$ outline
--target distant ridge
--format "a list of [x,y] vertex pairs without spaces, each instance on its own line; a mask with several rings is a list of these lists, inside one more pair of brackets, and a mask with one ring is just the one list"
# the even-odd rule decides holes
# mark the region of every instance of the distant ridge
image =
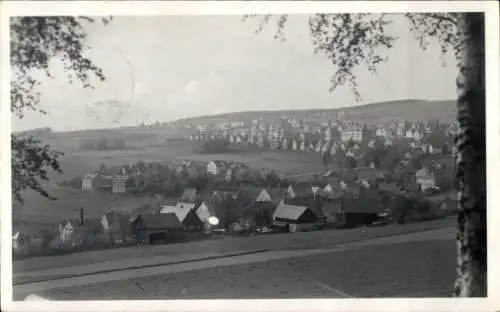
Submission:
[[[446,122],[452,122],[456,117],[456,100],[447,100],[433,101],[418,99],[402,99],[404,100],[386,101],[342,108],[345,113],[344,119],[358,120],[369,125],[383,124],[400,120],[419,121],[425,121],[436,118]],[[179,119],[171,123],[193,124],[216,123],[239,120],[244,121],[261,118],[266,121],[272,120],[284,115],[301,118],[328,119],[332,119],[341,109],[338,108],[334,109],[310,109],[288,110],[247,111],[191,117]],[[332,115],[322,116],[316,116],[319,114],[332,112]]]

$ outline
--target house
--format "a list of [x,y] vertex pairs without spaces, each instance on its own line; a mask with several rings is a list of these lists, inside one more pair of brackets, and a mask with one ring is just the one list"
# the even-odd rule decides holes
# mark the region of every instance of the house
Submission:
[[278,205],[273,215],[273,225],[280,227],[288,227],[289,231],[293,232],[303,230],[301,229],[309,227],[313,224],[319,219],[314,212],[306,206],[300,205],[294,205],[286,204],[282,200]]
[[188,207],[181,207],[178,205],[173,206],[162,206],[161,211],[160,209],[160,214],[174,213],[177,217],[180,222],[181,222],[183,230],[187,232],[195,232],[203,230],[203,222],[195,212],[194,208]]
[[158,239],[165,241],[171,236],[177,234],[182,231],[182,225],[175,213],[162,213],[164,214],[148,215],[138,215],[132,222],[132,227],[137,239],[137,241],[148,245]]
[[111,242],[118,243],[122,242],[130,234],[129,216],[121,213],[113,212],[115,211],[111,211],[104,214],[101,218],[100,222],[105,233],[108,237]]
[[207,165],[207,173],[212,175],[217,176],[225,174],[228,168],[229,167],[227,162],[226,161],[218,160],[213,160],[215,161],[210,161]]
[[346,128],[341,131],[341,141],[346,142],[352,140],[355,142],[361,142],[363,139],[363,130],[361,127],[357,126],[351,126]]
[[117,175],[113,177],[112,182],[112,193],[118,194],[120,193],[124,193],[131,188],[135,187],[135,183],[132,177],[127,175]]
[[301,151],[299,152],[305,152],[306,150],[306,146],[304,141],[303,140],[300,144],[299,150]]
[[55,239],[55,243],[57,247],[69,248],[73,248],[79,246],[81,246],[84,242],[86,233],[86,229],[77,221],[73,220],[65,221],[58,224],[58,234]]
[[96,173],[89,173],[91,174],[86,174],[82,179],[82,191],[92,191],[98,189],[107,184],[109,184],[109,179],[107,179],[101,175]]
[[304,197],[309,195],[313,195],[312,188],[311,190],[311,186],[309,183],[299,182],[294,185],[289,185],[289,186],[286,191],[286,197],[291,199],[293,198],[300,197]]
[[405,136],[407,137],[405,138],[413,139],[413,137],[414,133],[412,129],[411,128],[407,130]]
[[415,175],[416,179],[416,184],[420,186],[421,191],[425,191],[425,190],[433,188],[437,188],[436,183],[436,181],[433,173],[428,169],[424,167],[424,168],[421,169],[416,171]]
[[[210,198],[202,202],[199,207],[195,210],[196,214],[200,220],[204,223],[204,231],[207,232],[214,228],[224,228],[226,225],[227,213],[226,206],[227,206],[225,202],[219,199]],[[219,224],[213,225],[209,223],[210,218],[215,218]]]
[[338,218],[338,213],[340,212],[341,208],[341,200],[334,200],[332,201],[328,201],[323,203],[321,207],[322,212],[325,217],[325,221],[328,223],[333,223],[337,222]]
[[12,249],[13,253],[18,254],[26,254],[39,251],[41,248],[43,241],[39,234],[29,229],[21,228],[15,228],[12,237]]
[[264,188],[252,187],[243,187],[240,192],[245,199],[244,200],[255,202],[271,202],[271,196],[268,191],[268,190]]
[[335,183],[329,183],[324,186],[322,190],[322,196],[328,199],[340,198],[342,195],[342,189],[339,182]]
[[369,195],[363,195],[365,196],[347,197],[342,198],[341,205],[341,218],[340,222],[347,227],[353,227],[359,225],[366,225],[370,224],[374,222],[378,219],[378,215],[384,212],[385,208],[383,205],[380,205],[377,197]]

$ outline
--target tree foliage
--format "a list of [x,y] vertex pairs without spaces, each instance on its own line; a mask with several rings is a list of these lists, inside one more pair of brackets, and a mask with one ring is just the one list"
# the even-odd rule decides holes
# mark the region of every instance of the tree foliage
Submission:
[[[46,114],[40,102],[40,94],[37,89],[41,83],[37,78],[37,74],[41,72],[48,78],[53,78],[49,67],[51,60],[60,61],[68,76],[69,84],[76,80],[81,82],[84,88],[92,87],[90,81],[91,76],[95,76],[102,82],[105,78],[101,68],[92,62],[84,53],[91,48],[86,45],[87,34],[84,27],[84,23],[94,23],[94,19],[86,17],[38,17],[31,16],[27,17],[11,17],[10,22],[10,47],[11,83],[10,87],[11,111],[17,118],[23,118],[26,111],[33,111]],[[12,134],[11,139],[12,161],[12,192],[15,199],[22,202],[21,192],[26,189],[32,189],[44,196],[53,199],[42,187],[42,181],[48,181],[46,167],[50,168],[57,172],[61,172],[58,158],[62,153],[51,149],[49,145],[41,145],[40,141],[32,137],[22,138]],[[102,18],[103,23],[107,24],[112,18]]]

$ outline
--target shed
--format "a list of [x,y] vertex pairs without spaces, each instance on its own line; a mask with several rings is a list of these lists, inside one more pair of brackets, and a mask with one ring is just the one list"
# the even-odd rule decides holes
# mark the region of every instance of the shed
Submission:
[[296,224],[307,223],[313,223],[317,221],[317,216],[306,206],[286,204],[282,200],[274,212],[273,219],[279,222],[283,222]]
[[136,235],[138,241],[143,242],[146,244],[150,244],[152,242],[156,239],[161,239],[165,241],[169,235],[176,234],[180,232],[182,228],[182,225],[175,213],[163,213],[165,214],[147,215],[138,215],[132,222],[132,226]]
[[178,219],[181,223],[184,231],[201,231],[203,228],[203,222],[196,213],[194,209],[190,208],[181,208],[177,206],[163,206],[160,212],[160,214],[174,213]]

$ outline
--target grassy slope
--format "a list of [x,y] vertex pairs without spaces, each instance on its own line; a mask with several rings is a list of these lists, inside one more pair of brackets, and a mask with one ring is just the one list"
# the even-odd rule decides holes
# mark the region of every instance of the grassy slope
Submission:
[[[454,100],[440,101],[406,100],[383,102],[353,107],[345,108],[345,118],[348,119],[358,120],[369,125],[377,125],[402,120],[418,121],[422,120],[424,121],[437,118],[445,122],[451,121],[455,119],[456,111],[456,104]],[[337,113],[339,109],[313,109],[309,110],[269,111],[254,111],[231,113],[219,115],[194,117],[178,120],[182,123],[190,123],[197,124],[209,122],[221,122],[233,120],[250,120],[258,118],[263,118],[264,120],[275,119],[283,115],[310,118],[319,113],[330,112]]]
[[84,208],[84,218],[100,218],[103,213],[111,209],[130,212],[144,204],[150,203],[154,203],[154,199],[150,197],[114,196],[95,193],[85,193],[77,190],[66,188],[47,187],[51,195],[55,196],[58,200],[51,200],[43,197],[36,193],[31,191],[25,192],[23,197],[25,202],[24,206],[21,207],[18,203],[14,203],[14,208],[19,219],[21,227],[25,226],[33,230],[42,229],[54,225],[63,220],[72,219],[79,219],[80,213],[80,209]]

